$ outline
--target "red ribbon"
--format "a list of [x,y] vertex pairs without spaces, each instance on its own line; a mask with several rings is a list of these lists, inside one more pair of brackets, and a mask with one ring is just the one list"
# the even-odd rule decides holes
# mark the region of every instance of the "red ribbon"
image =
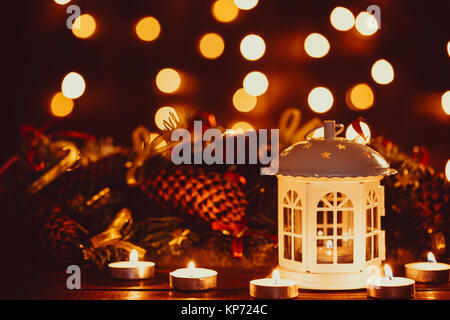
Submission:
[[[26,156],[28,162],[31,167],[37,172],[41,171],[45,168],[45,164],[38,152],[39,140],[46,131],[58,121],[56,120],[52,120],[47,123],[39,129],[31,125],[22,125],[20,129],[22,137],[26,140],[29,146],[29,149]],[[63,137],[77,139],[87,140],[92,141],[96,138],[92,135],[76,131],[61,131],[48,134],[55,137]]]
[[361,117],[359,117],[353,121],[351,125],[357,133],[359,135],[360,135],[365,141],[366,137],[363,131],[361,125],[362,120],[363,122],[363,118]]

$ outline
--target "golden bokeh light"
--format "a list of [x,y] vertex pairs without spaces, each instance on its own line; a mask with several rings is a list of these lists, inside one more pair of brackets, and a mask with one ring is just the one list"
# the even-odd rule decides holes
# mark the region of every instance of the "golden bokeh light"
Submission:
[[156,84],[159,90],[165,93],[172,93],[176,91],[180,86],[181,82],[181,78],[178,72],[175,70],[171,68],[165,68],[161,70],[157,73],[156,80]]
[[364,122],[360,121],[360,124],[362,132],[364,136],[364,137],[357,133],[352,124],[349,125],[346,131],[346,138],[349,140],[357,142],[357,143],[366,144],[370,142],[371,134],[371,132],[369,126]]
[[330,45],[326,37],[318,33],[313,33],[309,35],[308,36],[304,42],[304,48],[306,52],[310,57],[317,58],[321,58],[325,56],[329,51],[330,49]]
[[249,123],[242,121],[238,122],[236,122],[232,127],[231,129],[234,131],[238,133],[244,133],[245,131],[254,130],[254,129]]
[[61,89],[61,90],[64,95],[65,96],[70,99],[76,99],[82,96],[85,90],[86,86],[85,82],[82,76],[79,74],[75,72],[69,72],[64,78],[62,82]]
[[372,67],[371,72],[372,77],[376,83],[385,85],[391,83],[394,79],[394,70],[392,66],[388,61],[384,59],[380,59],[375,62]]
[[448,41],[447,46],[447,52],[450,58],[450,41]]
[[70,2],[72,0],[54,0],[55,3],[60,5],[64,5]]
[[446,91],[442,96],[441,101],[442,107],[444,111],[447,115],[450,115],[450,91]]
[[64,96],[62,92],[59,92],[55,94],[51,100],[50,109],[52,114],[57,117],[65,117],[69,115],[73,110],[74,106],[74,102],[70,99],[65,96]]
[[355,26],[357,30],[360,34],[365,36],[369,36],[375,33],[378,29],[378,24],[376,18],[371,14],[365,11],[361,11],[356,18],[355,22]]
[[262,73],[257,71],[255,71],[248,74],[247,74],[243,81],[243,87],[248,94],[252,96],[259,96],[265,93],[269,85],[267,77]]
[[156,18],[149,16],[150,17],[145,17],[138,21],[136,25],[135,30],[137,35],[141,40],[149,42],[155,40],[159,35],[161,31],[161,27],[159,22]]
[[253,110],[256,105],[257,101],[257,97],[250,95],[242,88],[241,88],[237,90],[233,96],[233,104],[235,108],[239,111],[244,112],[248,112],[252,110]]
[[209,33],[207,34],[206,34],[200,39],[199,46],[200,53],[206,58],[209,59],[215,59],[222,55],[223,51],[224,51],[225,45],[223,38],[218,34],[214,33]]
[[365,83],[361,83],[356,85],[349,89],[348,98],[348,103],[350,108],[354,110],[364,110],[368,109],[373,106],[374,100],[374,94],[372,90],[368,84]]
[[155,115],[155,123],[158,128],[162,130],[166,130],[165,122],[170,123],[170,119],[172,118],[171,114],[174,114],[173,115],[178,122],[180,120],[176,111],[173,107],[167,106],[165,106],[158,109]]
[[344,7],[337,7],[335,8],[334,8],[330,15],[330,21],[333,27],[336,29],[340,31],[347,31],[351,29],[354,25],[355,23],[355,18],[352,12],[348,9]]
[[240,9],[243,10],[250,10],[252,9],[258,4],[259,0],[234,0],[235,5]]
[[239,9],[232,0],[218,0],[213,3],[212,8],[212,13],[214,17],[217,21],[226,23],[229,22],[233,21],[238,15],[239,11]]
[[254,34],[251,34],[244,37],[240,44],[240,51],[243,57],[248,60],[253,61],[260,59],[264,54],[266,49],[266,46],[264,41],[262,37],[259,36]]
[[96,29],[96,24],[95,20],[91,15],[87,14],[83,14],[74,20],[74,22],[72,28],[72,32],[75,36],[79,38],[84,39],[88,38],[93,35]]
[[317,87],[312,90],[311,91],[308,96],[308,103],[311,109],[315,112],[320,113],[324,113],[331,109],[334,99],[333,101],[333,96],[330,90],[324,87]]
[[450,159],[449,159],[446,164],[445,169],[446,178],[449,183],[450,181]]

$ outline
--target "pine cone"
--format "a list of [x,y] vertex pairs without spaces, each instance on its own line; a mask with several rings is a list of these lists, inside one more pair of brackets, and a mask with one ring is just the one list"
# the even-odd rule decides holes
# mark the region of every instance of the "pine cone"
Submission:
[[158,205],[166,205],[173,209],[193,216],[197,216],[210,223],[214,230],[225,230],[235,235],[241,233],[245,227],[245,213],[247,206],[247,200],[239,185],[233,181],[216,172],[207,172],[200,167],[180,166],[150,173],[141,185],[141,191],[148,196],[151,201]]

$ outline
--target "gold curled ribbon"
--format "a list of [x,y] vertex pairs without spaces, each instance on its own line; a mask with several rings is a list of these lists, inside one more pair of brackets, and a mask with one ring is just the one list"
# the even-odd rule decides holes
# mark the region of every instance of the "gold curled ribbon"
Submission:
[[132,186],[136,185],[138,183],[136,175],[138,168],[142,167],[145,161],[151,156],[159,153],[163,153],[169,150],[173,145],[173,143],[167,143],[163,137],[159,134],[150,132],[145,126],[139,126],[133,131],[132,136],[133,147],[136,154],[136,156],[132,164],[128,170],[126,179],[128,184]]
[[138,253],[139,258],[143,258],[145,256],[146,250],[127,241],[121,240],[122,236],[121,231],[126,225],[132,225],[132,214],[130,210],[126,208],[122,208],[116,215],[105,231],[91,238],[90,241],[93,248],[97,248],[104,247],[110,245],[130,252],[135,249]]
[[280,144],[283,146],[288,146],[302,140],[305,140],[307,133],[321,126],[322,126],[322,121],[318,118],[314,118],[308,121],[304,125],[300,125],[302,118],[302,114],[300,110],[296,108],[291,107],[284,110],[280,118],[279,124],[280,134]]
[[28,188],[28,192],[32,194],[36,194],[37,193],[54,180],[69,169],[75,164],[79,157],[79,151],[75,144],[71,142],[62,140],[56,142],[51,145],[51,151],[55,152],[59,150],[68,151],[67,155],[57,164],[38,179],[32,183],[32,185]]

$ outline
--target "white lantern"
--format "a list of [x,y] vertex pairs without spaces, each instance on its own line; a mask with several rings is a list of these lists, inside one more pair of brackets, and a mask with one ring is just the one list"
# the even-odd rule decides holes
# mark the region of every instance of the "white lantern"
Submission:
[[380,217],[385,214],[384,199],[384,187],[379,185],[383,176],[395,173],[380,154],[367,146],[342,138],[337,138],[335,132],[335,121],[324,121],[324,138],[313,139],[299,142],[288,148],[280,155],[278,176],[278,223],[279,245],[279,270],[282,277],[298,281],[301,288],[331,290],[357,289],[366,287],[367,268],[372,265],[380,265],[385,258],[385,233],[381,230]]

